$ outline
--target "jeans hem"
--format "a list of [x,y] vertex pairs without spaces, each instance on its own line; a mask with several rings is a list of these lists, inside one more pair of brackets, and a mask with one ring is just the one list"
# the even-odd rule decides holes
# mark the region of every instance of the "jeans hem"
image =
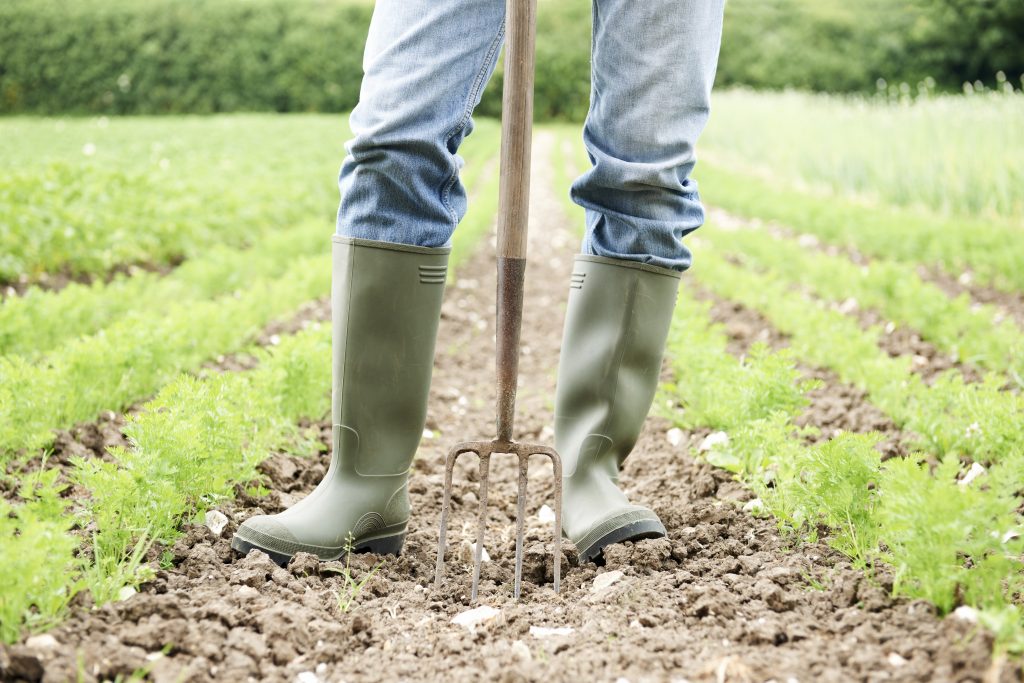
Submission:
[[342,244],[363,247],[420,254],[439,255],[446,255],[451,253],[451,247],[428,247],[412,245],[407,244],[351,237],[335,234],[332,237],[332,242]]
[[677,279],[681,278],[681,271],[649,264],[632,260],[618,259],[588,254],[578,254],[574,259],[620,267],[640,270]]

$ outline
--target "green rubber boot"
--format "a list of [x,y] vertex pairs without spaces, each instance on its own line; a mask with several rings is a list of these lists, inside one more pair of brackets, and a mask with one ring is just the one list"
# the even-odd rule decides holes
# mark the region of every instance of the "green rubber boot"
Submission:
[[619,469],[635,444],[652,403],[660,373],[661,362],[677,294],[680,272],[634,262],[580,254],[575,258],[559,366],[555,411],[555,445],[563,460],[563,532],[576,546],[582,563],[597,558],[608,544],[664,536],[667,531],[653,511],[630,503],[617,484]]
[[243,554],[256,547],[284,566],[296,552],[312,553],[327,561],[342,557],[350,534],[354,551],[400,554],[410,511],[407,484],[410,466],[423,433],[449,251],[334,236],[333,249],[332,319],[333,323],[333,371],[332,394],[333,452],[328,474],[312,493],[282,514],[251,517],[240,526],[232,541],[232,547]]

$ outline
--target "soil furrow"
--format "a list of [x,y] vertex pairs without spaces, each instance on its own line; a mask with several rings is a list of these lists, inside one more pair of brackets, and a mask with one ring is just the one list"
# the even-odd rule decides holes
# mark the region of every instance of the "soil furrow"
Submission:
[[[338,606],[342,565],[322,565],[301,554],[282,570],[258,552],[236,559],[228,542],[239,521],[265,507],[273,510],[311,489],[327,465],[326,451],[308,459],[274,458],[264,466],[275,494],[258,500],[242,499],[219,507],[231,521],[221,534],[193,525],[173,549],[173,562],[130,599],[91,611],[80,607],[52,635],[56,645],[20,645],[0,651],[0,663],[53,680],[110,678],[146,666],[153,680],[382,681],[403,680],[445,681],[616,680],[765,681],[883,681],[1012,680],[1013,671],[990,671],[991,638],[963,619],[938,618],[926,603],[894,600],[823,544],[798,544],[780,535],[774,521],[752,517],[735,504],[749,495],[725,473],[690,458],[682,444],[671,446],[666,420],[651,419],[621,477],[628,494],[658,511],[670,532],[668,538],[618,546],[607,551],[605,565],[570,566],[558,597],[550,590],[550,525],[538,522],[538,508],[551,490],[548,468],[532,467],[523,600],[511,601],[515,468],[509,458],[495,461],[481,600],[499,610],[497,616],[471,631],[450,621],[468,608],[468,568],[463,560],[475,510],[474,464],[465,459],[457,472],[448,584],[440,592],[432,589],[444,452],[455,440],[489,437],[493,430],[493,250],[484,245],[465,265],[444,304],[427,435],[415,464],[411,488],[413,515],[401,558],[353,557],[350,569],[358,582],[383,558],[383,563],[346,612]],[[571,258],[578,243],[551,188],[547,151],[553,136],[541,134],[534,153],[531,254],[526,295],[518,437],[550,441],[553,386]],[[618,579],[601,590],[593,585],[597,575]],[[538,631],[530,627],[562,628],[562,633]]]
[[0,305],[6,299],[23,295],[31,288],[47,291],[57,292],[72,284],[90,285],[97,281],[108,284],[119,277],[132,277],[141,273],[155,273],[164,278],[185,262],[184,257],[176,256],[165,262],[143,262],[119,264],[101,273],[73,273],[69,271],[59,271],[51,273],[42,273],[32,278],[24,274],[16,280],[0,282]]
[[[941,374],[952,369],[959,371],[967,383],[981,382],[982,373],[976,366],[963,362],[943,352],[932,343],[923,339],[919,332],[907,326],[893,322],[873,308],[861,308],[855,298],[849,298],[843,301],[832,301],[824,299],[808,286],[796,283],[788,285],[788,290],[795,296],[799,296],[813,303],[817,303],[843,315],[854,318],[863,331],[867,331],[874,326],[882,331],[877,337],[877,347],[891,357],[907,356],[911,359],[911,372],[918,374],[929,386]],[[724,259],[737,267],[744,267],[741,256],[729,253]]]
[[[808,437],[808,443],[816,443],[833,438],[842,432],[864,433],[877,432],[884,438],[876,446],[885,458],[907,455],[917,437],[897,426],[890,417],[871,403],[867,392],[851,384],[842,381],[834,371],[797,362],[797,367],[805,379],[817,380],[821,385],[806,394],[810,404],[794,421],[800,427],[812,426],[818,428],[819,433]],[[702,288],[696,288],[695,297],[711,302],[710,315],[713,321],[722,324],[728,338],[728,351],[738,357],[744,356],[755,342],[761,342],[776,350],[788,347],[788,336],[776,328],[760,313],[737,302],[722,299]]]

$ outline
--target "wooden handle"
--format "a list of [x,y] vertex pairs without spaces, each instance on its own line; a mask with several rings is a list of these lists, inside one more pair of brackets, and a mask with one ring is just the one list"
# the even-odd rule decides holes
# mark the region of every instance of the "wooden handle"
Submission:
[[502,121],[502,138],[497,236],[497,346],[496,350],[497,392],[497,441],[512,442],[513,433],[526,261],[533,105],[535,32],[537,0],[506,0],[506,47]]
[[500,166],[499,213],[497,233],[497,252],[499,257],[526,258],[534,85],[537,0],[506,0],[506,46],[503,93],[501,159]]

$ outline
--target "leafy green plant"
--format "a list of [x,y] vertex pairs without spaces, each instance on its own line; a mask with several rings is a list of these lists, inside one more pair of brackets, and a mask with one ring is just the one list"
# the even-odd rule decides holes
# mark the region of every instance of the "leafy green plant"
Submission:
[[351,569],[351,557],[354,551],[353,537],[350,531],[344,547],[345,553],[345,563],[344,567],[336,570],[332,568],[327,571],[336,571],[342,578],[345,584],[337,591],[337,605],[339,610],[346,613],[350,610],[368,582],[384,564],[384,560],[380,561],[364,575],[362,579],[356,580]]
[[819,525],[829,530],[828,543],[853,559],[860,567],[866,568],[878,547],[878,528],[874,517],[878,493],[877,485],[881,463],[880,454],[874,447],[878,440],[874,435],[843,434],[813,447],[797,450],[775,479],[775,490],[784,492],[787,518],[797,529],[806,524],[812,537],[816,537]]
[[59,471],[42,469],[23,480],[17,494],[25,501],[17,506],[0,498],[0,538],[3,550],[0,554],[0,641],[13,642],[22,636],[23,630],[34,631],[44,630],[54,625],[63,614],[78,585],[75,576],[79,561],[74,555],[79,541],[69,532],[76,520],[68,512],[68,504],[61,494],[65,486],[57,483]]
[[1024,547],[1020,534],[1020,518],[1016,511],[1022,500],[1015,496],[1002,494],[975,483],[968,485],[958,484],[955,478],[961,464],[955,459],[944,460],[933,474],[927,465],[907,459],[887,461],[877,482],[882,493],[878,499],[879,533],[887,548],[881,555],[896,568],[894,591],[930,600],[945,612],[962,602],[981,607],[1003,608],[1012,604],[1021,591],[1024,566],[1020,555]]

